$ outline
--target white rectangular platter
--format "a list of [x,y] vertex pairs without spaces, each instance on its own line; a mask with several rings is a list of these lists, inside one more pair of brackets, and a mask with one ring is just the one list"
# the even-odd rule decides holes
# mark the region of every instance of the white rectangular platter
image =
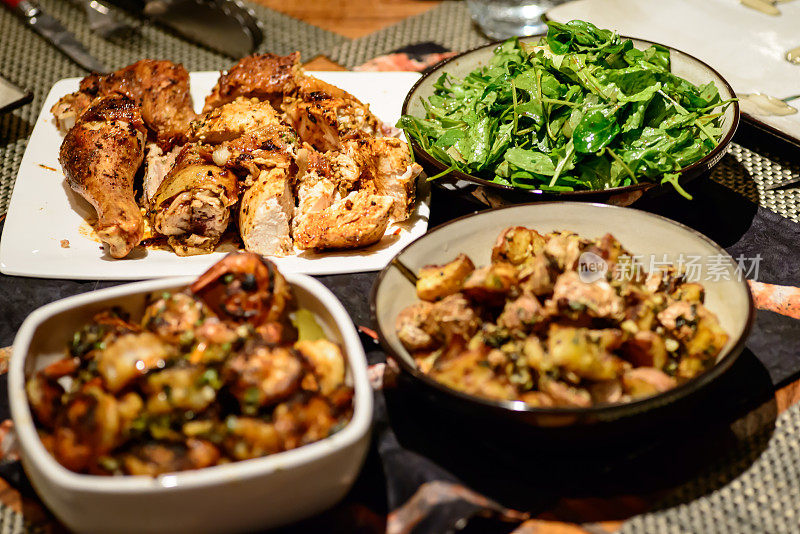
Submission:
[[[556,6],[547,12],[548,19],[560,22],[578,19],[589,21],[602,28],[613,29],[626,36],[649,40],[670,46],[701,59],[719,72],[730,84],[737,94],[760,92],[780,99],[800,94],[800,65],[792,64],[785,59],[786,52],[800,45],[800,2],[778,3],[781,15],[771,16],[745,6],[738,0],[578,0]],[[745,114],[745,118],[775,129],[800,145],[800,113],[784,116],[750,115]],[[799,99],[789,103],[797,108]]]
[[[84,218],[94,216],[94,209],[66,185],[58,159],[62,136],[56,127],[49,110],[60,97],[77,90],[80,78],[60,80],[54,85],[45,101],[24,154],[13,191],[0,244],[0,273],[46,278],[106,280],[125,280],[201,274],[225,253],[180,257],[169,251],[139,247],[124,259],[112,259],[94,237]],[[318,275],[380,270],[403,247],[427,231],[429,211],[429,189],[421,179],[417,202],[411,219],[390,227],[380,242],[368,248],[348,251],[320,252],[304,251],[295,255],[273,259],[283,271]],[[402,103],[408,91],[420,76],[417,72],[326,72],[312,74],[351,93],[370,106],[372,111],[387,124],[393,125],[399,120]],[[218,72],[191,72],[191,92],[198,111],[219,76]]]

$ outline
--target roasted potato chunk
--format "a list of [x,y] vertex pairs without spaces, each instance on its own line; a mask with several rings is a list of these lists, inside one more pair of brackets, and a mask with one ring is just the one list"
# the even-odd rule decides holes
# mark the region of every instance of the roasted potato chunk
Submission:
[[517,285],[517,272],[513,265],[504,262],[492,264],[472,272],[463,285],[463,293],[473,300],[491,306],[498,306],[503,304],[506,298]]
[[420,269],[416,285],[418,298],[433,302],[458,292],[467,278],[475,269],[474,265],[469,257],[461,253],[456,259],[444,265],[430,265]]
[[443,361],[440,365],[434,367],[431,374],[444,384],[455,389],[493,399],[510,399],[514,397],[514,388],[505,375],[496,373],[489,367],[478,364],[486,355],[485,347],[466,351],[456,356]]
[[519,226],[507,228],[499,235],[495,245],[492,250],[491,259],[491,263],[506,262],[516,265],[520,265],[530,258],[544,247],[544,238],[534,230]]
[[572,372],[581,377],[593,380],[611,380],[630,365],[614,355],[609,352],[619,346],[623,334],[616,330],[591,330],[584,328],[563,327],[556,325],[551,325],[547,343],[547,352],[555,365]]
[[720,326],[715,315],[706,309],[702,304],[683,301],[678,301],[672,303],[657,315],[659,322],[681,342],[687,355],[692,357],[711,358],[720,352],[727,342],[728,336]]
[[685,283],[680,285],[672,292],[671,296],[674,300],[700,303],[703,304],[705,297],[705,291],[702,285],[697,283]]

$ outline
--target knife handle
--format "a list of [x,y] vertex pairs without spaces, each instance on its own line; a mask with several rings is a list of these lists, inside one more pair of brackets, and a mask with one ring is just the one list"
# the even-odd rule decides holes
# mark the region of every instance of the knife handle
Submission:
[[9,8],[18,12],[27,18],[34,16],[39,13],[39,7],[31,0],[0,0]]

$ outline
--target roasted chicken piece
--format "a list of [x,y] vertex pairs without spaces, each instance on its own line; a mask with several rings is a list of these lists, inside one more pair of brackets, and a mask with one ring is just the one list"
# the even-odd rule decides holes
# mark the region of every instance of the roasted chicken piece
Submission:
[[392,197],[373,195],[365,191],[357,191],[319,211],[307,212],[296,215],[293,221],[293,234],[295,245],[301,249],[337,249],[365,247],[381,240],[390,221],[389,215],[393,202]]
[[282,121],[281,117],[269,103],[260,101],[255,98],[239,97],[219,107],[212,108],[190,124],[189,135],[190,141],[197,141],[213,145],[236,139],[247,133],[251,133],[272,126],[282,125],[287,133],[291,130]]
[[547,303],[548,308],[553,312],[557,310],[566,316],[574,319],[587,318],[620,319],[624,316],[624,303],[610,283],[603,279],[588,283],[581,280],[579,274],[574,271],[566,271],[556,279],[552,297]]
[[106,75],[94,73],[82,80],[78,91],[59,100],[51,110],[60,128],[67,130],[78,119],[94,98],[115,94],[122,94],[133,100],[140,109],[143,122],[153,133],[153,137],[165,148],[185,141],[189,123],[197,116],[193,110],[191,95],[189,91],[189,74],[183,66],[169,61],[145,59]]
[[309,145],[305,144],[297,153],[298,170],[296,184],[297,214],[309,213],[323,210],[353,190],[358,182],[360,174],[360,167],[351,158],[338,154],[318,152]]
[[134,197],[134,177],[143,159],[146,134],[139,110],[134,101],[122,94],[115,94],[95,100],[66,135],[61,146],[59,158],[68,184],[95,208],[98,218],[95,229],[99,238],[108,245],[110,255],[115,258],[125,257],[141,241],[143,233],[143,217]]
[[310,76],[306,76],[300,81],[297,92],[284,101],[283,109],[289,122],[303,141],[307,142],[319,151],[341,150],[343,141],[350,139],[381,136],[381,123],[371,112],[368,105],[362,103],[352,95],[332,85]]
[[432,324],[427,327],[429,331],[434,328],[438,330],[436,335],[443,338],[447,344],[452,344],[454,339],[468,340],[477,332],[481,325],[480,310],[472,307],[470,302],[460,293],[456,293],[445,298],[434,304],[431,313]]
[[658,369],[646,367],[638,367],[627,371],[622,376],[622,382],[624,390],[633,398],[637,398],[650,396],[672,389],[678,385],[676,380]]
[[242,59],[227,72],[223,72],[211,93],[205,100],[204,111],[208,111],[232,101],[240,96],[253,97],[269,102],[277,108],[286,94],[293,92],[302,76],[299,65],[300,53],[296,52],[286,56],[279,56],[269,53],[252,55]]
[[197,144],[187,144],[180,152],[173,167],[159,186],[157,190],[150,208],[154,228],[163,235],[168,236],[168,241],[175,253],[181,256],[208,253],[212,252],[229,223],[231,206],[238,201],[238,180],[232,172],[210,163],[202,156]]
[[401,221],[408,218],[415,199],[416,180],[422,169],[420,165],[412,161],[408,145],[401,140],[393,137],[368,137],[355,140],[347,140],[342,143],[342,154],[350,157],[359,167],[359,179],[365,187],[373,187],[378,194],[392,197],[394,202],[390,216],[394,221]]
[[268,102],[240,97],[231,102],[209,111],[192,124],[190,138],[205,143],[200,150],[218,165],[226,167],[244,176],[242,183],[246,189],[241,201],[239,213],[239,230],[246,250],[265,255],[285,255],[293,250],[290,232],[290,224],[294,209],[293,191],[296,166],[292,157],[297,147],[296,134],[286,125]]
[[356,163],[351,167],[343,164],[337,155],[319,153],[308,145],[298,152],[299,168],[296,187],[297,207],[292,223],[292,233],[296,247],[302,249],[328,249],[364,247],[381,240],[390,221],[390,213],[394,200],[388,196],[376,194],[374,190],[357,189],[359,172]]
[[395,320],[395,328],[398,338],[407,349],[414,352],[422,350],[434,349],[440,344],[437,338],[438,325],[432,320],[433,304],[426,301],[420,301],[402,310]]
[[578,235],[572,232],[565,231],[561,232],[548,234],[544,237],[546,242],[543,250],[547,257],[555,263],[559,269],[568,271],[576,269],[582,249],[587,244]]
[[498,317],[497,322],[498,326],[511,330],[526,330],[536,325],[546,319],[547,314],[535,296],[528,294],[524,294],[514,300],[508,300],[505,305],[502,312]]
[[298,144],[295,133],[283,125],[272,125],[252,132],[246,133],[236,139],[224,142],[213,147],[204,147],[204,151],[211,149],[210,158],[218,165],[228,167],[243,176],[243,184],[248,187],[262,170],[269,170],[275,167],[282,167],[290,170],[293,177],[296,173],[297,168],[294,159]]

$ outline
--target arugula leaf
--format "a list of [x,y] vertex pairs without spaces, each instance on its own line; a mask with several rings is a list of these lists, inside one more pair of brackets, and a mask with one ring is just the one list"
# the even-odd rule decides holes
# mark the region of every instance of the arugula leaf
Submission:
[[505,159],[511,164],[523,170],[542,175],[552,176],[555,171],[555,165],[549,156],[541,152],[530,150],[526,150],[519,148],[510,148],[505,155]]
[[606,108],[605,110],[599,109],[594,109],[587,113],[576,127],[573,133],[572,138],[576,151],[582,153],[594,153],[599,151],[611,143],[621,130],[620,126],[617,122],[614,114]]

